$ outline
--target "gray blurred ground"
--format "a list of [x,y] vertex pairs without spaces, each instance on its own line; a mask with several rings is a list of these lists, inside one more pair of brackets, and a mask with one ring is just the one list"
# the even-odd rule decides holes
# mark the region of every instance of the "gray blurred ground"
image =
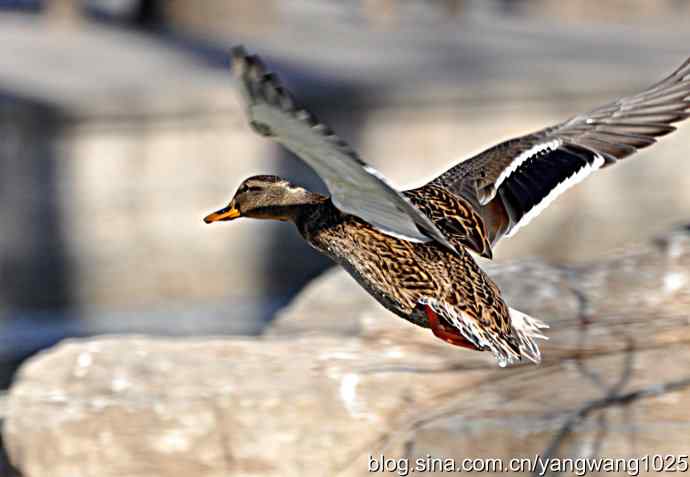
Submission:
[[[63,335],[137,331],[167,334],[249,333],[258,331],[272,312],[327,266],[286,224],[243,222],[206,228],[200,218],[225,203],[245,175],[275,172],[312,187],[321,188],[318,179],[294,159],[252,133],[245,123],[227,68],[227,49],[240,42],[263,56],[282,75],[298,97],[400,186],[417,184],[460,159],[502,140],[556,122],[654,82],[690,55],[690,8],[686,2],[579,2],[506,2],[454,1],[432,3],[379,1],[159,2],[151,23],[134,30],[121,22],[89,20],[70,9],[71,1],[51,2],[47,14],[0,12],[0,247],[0,359],[11,360]],[[556,261],[592,259],[631,240],[641,240],[688,219],[690,198],[689,133],[688,127],[638,157],[589,179],[498,250],[498,258],[537,255]]]

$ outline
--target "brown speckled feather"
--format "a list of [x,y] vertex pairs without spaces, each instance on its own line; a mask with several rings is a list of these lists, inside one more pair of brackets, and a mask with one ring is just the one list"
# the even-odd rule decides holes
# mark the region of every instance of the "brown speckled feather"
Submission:
[[487,258],[492,258],[491,244],[489,242],[485,223],[469,202],[461,197],[450,192],[447,189],[430,184],[418,188],[406,191],[402,193],[421,211],[430,218],[449,240],[458,248],[467,247],[481,255]]
[[[307,241],[342,266],[373,296],[387,308],[402,317],[420,326],[428,327],[427,319],[418,309],[418,304],[425,299],[434,299],[475,323],[480,336],[468,336],[482,350],[484,342],[498,342],[516,359],[520,358],[519,344],[511,325],[509,309],[500,296],[500,291],[493,281],[481,270],[470,254],[459,246],[460,254],[454,255],[435,243],[414,243],[391,237],[378,231],[365,222],[353,216],[342,214],[329,203],[324,203],[297,224]],[[450,322],[450,315],[442,316]]]

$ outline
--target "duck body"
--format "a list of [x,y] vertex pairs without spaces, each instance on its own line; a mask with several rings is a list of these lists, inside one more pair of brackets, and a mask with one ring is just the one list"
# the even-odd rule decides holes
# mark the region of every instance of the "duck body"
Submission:
[[[436,242],[414,242],[383,233],[358,217],[341,212],[329,199],[305,208],[295,222],[300,233],[307,242],[342,267],[369,293],[387,309],[416,325],[427,328],[432,327],[423,305],[431,300],[443,308],[443,326],[453,326],[448,317],[457,316],[476,322],[478,330],[486,329],[491,335],[500,336],[499,343],[509,355],[513,353],[519,354],[519,342],[510,324],[510,310],[501,298],[499,288],[480,268],[463,243],[475,233],[479,237],[481,230],[474,230],[468,223],[478,227],[482,222],[474,222],[470,207],[463,207],[467,215],[459,214],[457,200],[437,187],[428,185],[404,193],[413,202],[422,201],[436,212],[430,215],[440,229],[446,231],[456,250],[456,254]],[[472,337],[474,348],[485,349],[488,335]],[[435,197],[437,202],[428,201],[429,196]],[[504,329],[494,329],[502,324]],[[455,212],[447,215],[444,210]]]

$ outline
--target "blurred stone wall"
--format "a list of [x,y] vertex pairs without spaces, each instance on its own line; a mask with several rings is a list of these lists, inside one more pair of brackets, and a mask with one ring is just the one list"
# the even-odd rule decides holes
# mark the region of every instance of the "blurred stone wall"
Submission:
[[673,16],[685,16],[690,14],[690,4],[683,0],[616,0],[603,2],[596,0],[570,0],[566,2],[555,0],[438,0],[431,2],[420,0],[362,0],[358,2],[341,2],[337,0],[321,0],[317,2],[309,0],[247,2],[242,0],[208,0],[192,3],[182,0],[168,0],[160,3],[164,18],[168,24],[206,36],[227,34],[228,19],[239,18],[243,20],[233,24],[233,31],[254,34],[268,32],[286,22],[317,20],[325,14],[330,14],[341,18],[346,17],[351,21],[362,20],[372,27],[391,29],[417,18],[457,18],[488,12],[495,14],[518,15],[548,19],[555,22],[587,24],[612,23],[642,24],[652,22],[662,22]]
[[73,300],[71,284],[71,267],[66,254],[66,240],[61,216],[57,176],[62,166],[56,148],[56,138],[60,136],[61,118],[59,112],[51,106],[19,97],[11,97],[0,92],[0,186],[0,318],[4,307],[9,306],[45,309],[64,307]]
[[[279,156],[268,142],[257,140],[244,123],[239,108],[218,114],[208,111],[196,117],[90,117],[86,119],[69,118],[51,109],[18,104],[4,105],[0,126],[5,139],[2,143],[2,282],[1,293],[7,304],[22,308],[62,307],[76,304],[127,307],[168,301],[211,301],[283,296],[296,290],[300,283],[316,273],[309,265],[307,248],[294,233],[281,242],[280,251],[275,250],[275,237],[285,231],[286,224],[246,222],[210,227],[202,223],[203,215],[227,203],[243,176],[290,168],[283,164],[275,165]],[[269,260],[277,253],[284,259]]]
[[638,24],[662,22],[671,17],[676,17],[680,19],[690,14],[690,3],[683,0],[657,0],[653,1],[641,0],[608,0],[604,2],[593,0],[570,0],[565,2],[556,0],[535,0],[523,1],[519,0],[515,3],[521,4],[522,11],[528,15],[541,16],[563,22],[584,24],[589,23],[619,23]]
[[[532,23],[498,24],[493,19],[433,29],[389,31],[381,35],[336,22],[300,29],[304,42],[289,40],[299,26],[249,27],[249,20],[266,16],[237,10],[228,2],[232,28],[215,40],[220,46],[211,57],[174,37],[149,36],[87,23],[65,31],[29,17],[0,17],[0,40],[7,48],[0,58],[0,84],[7,98],[29,97],[46,106],[27,115],[4,112],[0,126],[12,140],[2,143],[2,204],[3,300],[12,307],[54,302],[51,293],[71,305],[124,308],[171,302],[203,303],[288,296],[328,264],[308,247],[289,225],[248,221],[206,227],[200,218],[228,201],[240,181],[250,174],[277,173],[313,188],[323,187],[306,167],[249,130],[227,69],[225,46],[241,40],[264,56],[302,100],[373,163],[400,186],[419,184],[457,161],[499,141],[546,126],[654,82],[686,57],[690,30],[641,32],[622,30],[607,38],[559,28],[542,31]],[[634,159],[596,175],[566,195],[525,230],[498,248],[497,258],[532,255],[561,260],[591,259],[618,245],[650,236],[690,217],[689,128],[685,128]],[[45,266],[61,272],[53,276],[35,272]],[[19,290],[31,291],[20,299]]]
[[155,37],[88,24],[63,26],[27,15],[0,15],[0,40],[7,48],[0,56],[0,259],[0,301],[8,310],[105,309],[117,310],[182,303],[213,304],[284,299],[324,268],[325,260],[310,260],[309,248],[295,233],[282,238],[286,224],[237,223],[230,227],[204,225],[203,216],[228,202],[241,179],[249,175],[280,170],[297,180],[309,177],[299,163],[284,160],[275,146],[254,136],[247,126],[227,68],[215,68],[203,62],[203,55],[174,47]]

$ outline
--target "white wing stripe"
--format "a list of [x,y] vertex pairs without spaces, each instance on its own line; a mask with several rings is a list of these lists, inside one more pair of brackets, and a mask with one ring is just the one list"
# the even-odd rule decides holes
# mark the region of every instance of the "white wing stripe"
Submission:
[[553,189],[536,205],[531,209],[520,219],[518,223],[514,225],[506,235],[508,238],[514,235],[520,228],[525,226],[545,209],[560,195],[570,188],[583,180],[593,172],[599,169],[604,165],[605,161],[603,155],[596,153],[593,163],[588,163],[576,172],[560,183]]

